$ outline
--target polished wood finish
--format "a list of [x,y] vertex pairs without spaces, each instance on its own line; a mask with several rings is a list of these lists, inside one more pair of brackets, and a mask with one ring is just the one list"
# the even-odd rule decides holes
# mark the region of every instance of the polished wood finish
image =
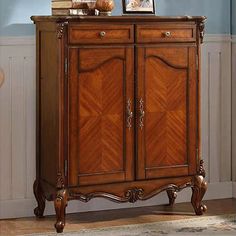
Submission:
[[63,189],[63,190],[58,191],[56,197],[54,201],[55,209],[57,218],[57,222],[55,223],[55,227],[57,231],[57,233],[62,233],[65,225],[65,209],[67,205],[67,203],[68,195],[67,190]]
[[140,46],[137,48],[138,56],[138,65],[140,65],[138,69],[138,102],[136,106],[140,109],[140,100],[143,100],[145,115],[142,127],[140,125],[140,117],[138,117],[138,139],[140,148],[138,154],[138,179],[151,179],[161,177],[182,176],[192,174],[196,174],[196,163],[192,160],[196,159],[196,149],[191,147],[196,147],[196,119],[197,115],[196,102],[192,97],[196,97],[197,86],[196,73],[188,73],[196,70],[196,57],[192,57],[192,54],[196,55],[196,51],[195,46],[177,45],[179,46],[170,45],[162,46],[148,46],[144,47]]
[[200,44],[203,39],[205,17],[162,17],[148,16],[100,17],[59,17],[39,16],[32,18],[37,26],[37,173],[34,190],[38,205],[35,211],[35,215],[42,218],[46,199],[54,201],[57,218],[55,225],[57,232],[62,232],[65,225],[65,211],[68,201],[76,199],[85,202],[98,197],[106,198],[116,202],[133,202],[146,200],[166,190],[171,206],[175,203],[176,193],[187,187],[193,187],[192,204],[197,215],[201,214],[207,209],[201,202],[207,187],[204,180],[205,172],[199,154],[199,87],[200,73],[199,68]]
[[115,47],[109,48],[104,46],[99,48],[91,47],[75,48],[69,49],[69,65],[70,63],[69,75],[70,79],[69,84],[69,125],[69,186],[75,186],[130,181],[134,180],[134,173],[133,169],[134,161],[134,146],[133,131],[134,127],[131,122],[131,128],[126,129],[126,105],[129,99],[131,103],[131,110],[134,111],[133,104],[133,56],[134,52],[133,47]]
[[169,42],[192,42],[196,41],[196,29],[193,24],[176,24],[178,23],[173,24],[167,23],[169,24],[163,23],[162,24],[154,25],[137,25],[136,30],[136,39],[138,43],[148,43]]
[[177,197],[177,191],[173,190],[167,190],[167,194],[169,199],[169,205],[172,206],[174,205],[175,201],[175,200]]
[[199,176],[199,175],[194,177],[193,187],[192,188],[193,194],[191,200],[191,202],[195,211],[197,215],[202,215],[205,211],[206,213],[207,208],[203,203],[202,205],[202,200],[205,193],[207,189],[207,185],[206,181],[205,181],[203,176]]
[[77,24],[73,23],[69,25],[69,43],[72,44],[96,44],[113,43],[111,44],[118,43],[132,43],[133,41],[133,34],[134,36],[133,29],[133,25],[119,25],[97,24],[92,24],[90,25],[86,24],[77,26],[79,25]]
[[72,22],[84,22],[89,23],[91,22],[95,23],[99,22],[106,23],[114,22],[121,23],[119,22],[126,23],[134,23],[138,22],[145,23],[150,23],[154,22],[155,23],[164,22],[168,23],[175,22],[173,23],[184,22],[191,22],[204,25],[204,21],[206,20],[206,16],[151,16],[153,15],[147,16],[148,15],[142,16],[129,16],[123,15],[125,16],[114,16],[110,17],[100,16],[99,17],[95,16],[32,16],[31,19],[35,22],[67,22],[65,21]]
[[33,188],[34,195],[36,199],[38,206],[34,209],[34,213],[38,218],[42,218],[44,213],[45,207],[46,198],[45,197],[41,186],[40,181],[39,179],[36,179],[34,183]]

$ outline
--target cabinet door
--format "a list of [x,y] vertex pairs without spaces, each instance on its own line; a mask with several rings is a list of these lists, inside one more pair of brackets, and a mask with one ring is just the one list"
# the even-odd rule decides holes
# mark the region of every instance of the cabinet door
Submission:
[[138,74],[137,78],[138,82],[137,89],[137,136],[138,147],[137,176],[138,179],[147,179],[190,175],[196,173],[197,143],[198,138],[197,134],[198,112],[198,98],[197,100],[198,89],[196,65],[196,48],[182,45],[164,45],[159,47],[149,46],[137,48],[138,62]]
[[114,47],[95,47],[70,48],[69,51],[69,165],[69,174],[68,178],[69,186],[76,186],[130,181],[134,179],[133,147],[134,145],[133,130],[134,92],[133,83],[134,73],[133,69],[134,51],[133,47],[125,47],[120,46]]

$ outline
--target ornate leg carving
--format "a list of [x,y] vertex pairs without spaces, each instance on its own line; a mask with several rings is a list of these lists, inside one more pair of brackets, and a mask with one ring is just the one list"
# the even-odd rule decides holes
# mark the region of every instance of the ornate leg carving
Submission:
[[196,215],[202,215],[205,211],[206,213],[207,208],[206,206],[202,204],[202,199],[207,189],[207,184],[205,181],[203,176],[199,175],[198,175],[194,177],[192,189],[193,194],[192,195],[191,202],[195,211]]
[[39,180],[35,180],[33,187],[34,194],[37,201],[38,205],[34,210],[35,217],[36,215],[38,218],[42,218],[43,216],[43,215],[45,208],[45,202],[46,200],[42,190],[42,188],[40,184],[40,181]]
[[63,189],[58,191],[56,197],[54,201],[55,208],[57,220],[55,224],[55,227],[57,231],[57,233],[62,233],[65,225],[65,209],[67,205],[68,196],[67,191],[68,190]]
[[169,199],[169,206],[173,206],[175,202],[176,196],[177,198],[177,192],[174,190],[167,190],[167,194]]

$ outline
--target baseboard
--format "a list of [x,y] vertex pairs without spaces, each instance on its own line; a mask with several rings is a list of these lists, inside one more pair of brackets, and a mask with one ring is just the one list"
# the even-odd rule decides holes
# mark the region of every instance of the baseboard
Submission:
[[[67,213],[84,212],[117,209],[132,208],[150,206],[158,205],[167,204],[168,200],[167,196],[165,192],[164,192],[147,201],[140,201],[133,204],[130,203],[118,204],[105,199],[94,199],[87,203],[83,203],[79,201],[70,201],[67,208]],[[18,200],[0,201],[0,219],[27,217],[33,216],[33,210],[36,205],[35,199],[20,199]],[[236,182],[232,184],[232,182],[226,182],[222,183],[212,183],[208,185],[208,190],[203,200],[217,199],[232,198],[233,186],[234,184],[234,197],[236,197]],[[178,196],[175,203],[190,202],[191,198],[191,190],[192,189],[188,188],[177,194]],[[52,202],[47,202],[45,211],[45,215],[54,215],[55,213],[54,206]]]
[[233,198],[236,198],[236,182],[233,182],[233,192],[232,190],[233,194]]
[[204,198],[205,200],[222,199],[228,198],[232,198],[233,187],[232,182],[221,182],[219,183],[211,183],[208,185],[208,189]]
[[33,210],[36,204],[36,201],[33,199],[18,199],[14,200],[1,200],[0,203],[0,219],[16,218],[23,217],[28,217],[33,215]]
[[236,43],[236,35],[232,35],[232,43]]

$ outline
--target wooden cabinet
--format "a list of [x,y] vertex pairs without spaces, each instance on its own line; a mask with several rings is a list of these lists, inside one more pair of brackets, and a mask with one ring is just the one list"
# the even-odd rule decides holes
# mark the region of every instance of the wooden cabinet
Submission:
[[39,206],[35,210],[35,215],[42,218],[46,200],[54,200],[57,219],[55,226],[58,232],[62,232],[65,225],[65,210],[68,201],[76,199],[86,202],[96,197],[103,197],[116,202],[133,202],[146,200],[166,190],[170,203],[173,205],[177,192],[188,186],[193,189],[192,204],[197,215],[201,215],[207,208],[201,203],[207,187],[204,180],[205,174],[202,161],[199,156],[199,138],[200,128],[199,124],[200,44],[203,38],[205,17],[157,17],[153,16],[137,17],[60,17],[38,16],[32,17],[37,27],[37,175],[33,190]]

